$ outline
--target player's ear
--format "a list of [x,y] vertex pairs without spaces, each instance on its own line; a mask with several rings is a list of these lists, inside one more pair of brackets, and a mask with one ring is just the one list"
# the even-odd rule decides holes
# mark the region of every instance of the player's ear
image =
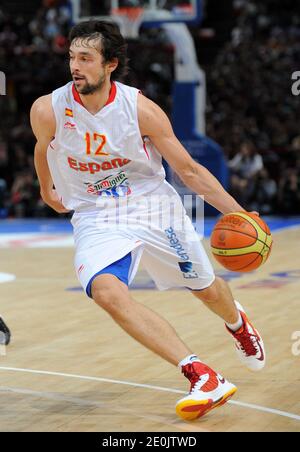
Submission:
[[117,58],[113,58],[110,62],[108,62],[107,66],[109,73],[111,73],[115,71],[118,66],[119,63]]

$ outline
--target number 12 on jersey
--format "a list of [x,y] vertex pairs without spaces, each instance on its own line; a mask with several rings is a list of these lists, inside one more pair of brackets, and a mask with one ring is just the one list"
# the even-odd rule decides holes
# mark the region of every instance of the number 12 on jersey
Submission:
[[[91,138],[91,135],[88,131],[85,135],[86,147],[86,154],[89,155],[93,154],[96,155],[108,156],[110,154],[108,153],[103,151],[103,149],[107,141],[106,136],[101,134],[95,133],[93,134],[93,138]],[[95,142],[95,145],[99,144],[95,151],[92,150],[92,141]]]

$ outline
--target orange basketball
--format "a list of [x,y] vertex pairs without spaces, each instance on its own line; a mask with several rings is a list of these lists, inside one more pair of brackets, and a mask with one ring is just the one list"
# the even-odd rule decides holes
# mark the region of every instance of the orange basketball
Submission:
[[246,212],[239,212],[228,214],[222,217],[215,226],[211,238],[211,246],[212,252],[217,261],[228,270],[238,272],[249,272],[258,268],[267,261],[271,251],[273,241],[270,230],[266,223],[258,216],[254,214]]

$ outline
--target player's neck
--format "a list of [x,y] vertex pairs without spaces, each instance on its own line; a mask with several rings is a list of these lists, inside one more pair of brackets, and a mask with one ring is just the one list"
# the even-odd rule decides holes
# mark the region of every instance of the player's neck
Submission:
[[101,89],[94,93],[89,95],[84,95],[79,93],[81,101],[83,105],[91,114],[95,114],[99,112],[106,104],[109,98],[112,85],[110,79],[107,79]]

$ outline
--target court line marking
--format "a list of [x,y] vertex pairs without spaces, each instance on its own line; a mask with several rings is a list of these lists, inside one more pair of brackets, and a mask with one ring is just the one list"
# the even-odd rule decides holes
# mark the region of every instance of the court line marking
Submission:
[[[46,371],[27,369],[20,368],[4,367],[0,367],[0,370],[18,372],[28,373],[42,375],[57,376],[76,379],[109,383],[129,386],[150,389],[165,392],[181,394],[186,394],[186,391],[163,387],[125,381],[98,377],[85,376],[72,374]],[[238,406],[268,413],[292,419],[300,422],[300,415],[295,414],[279,410],[243,402],[229,401],[228,403]]]
[[[166,419],[166,417],[155,415],[147,415],[140,413],[128,408],[124,408],[120,407],[116,408],[104,402],[98,402],[73,396],[73,397],[58,393],[39,391],[35,391],[22,388],[0,386],[0,393],[8,394],[8,393],[28,395],[32,397],[43,398],[49,400],[61,402],[66,402],[88,408],[104,408],[115,413],[127,415],[153,422],[162,424],[165,426],[174,427],[179,430],[191,432],[211,432],[211,430],[206,429],[198,425],[185,423],[177,419],[171,422]],[[64,424],[59,426],[56,430],[62,429],[63,425],[69,424],[66,421]]]

